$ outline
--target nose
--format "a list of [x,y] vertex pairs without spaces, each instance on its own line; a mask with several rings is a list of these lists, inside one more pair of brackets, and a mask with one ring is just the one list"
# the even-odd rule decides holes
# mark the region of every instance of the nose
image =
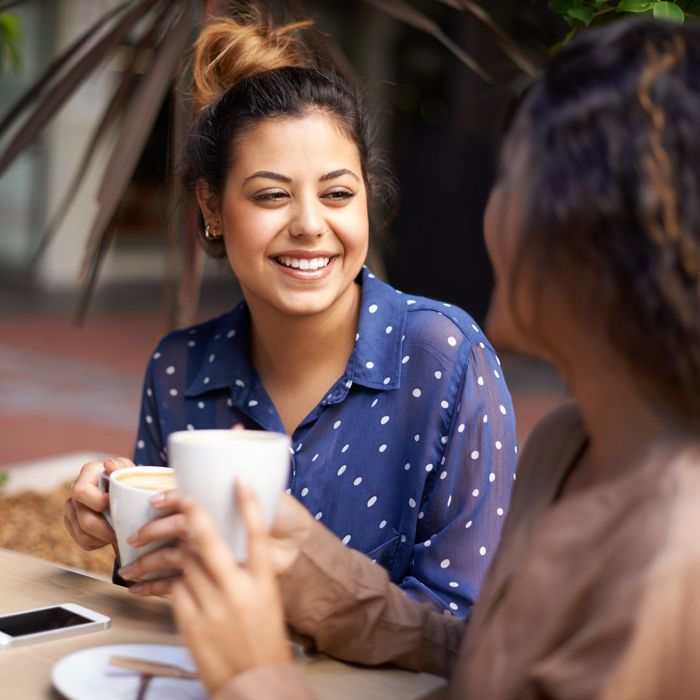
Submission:
[[292,210],[293,214],[289,226],[289,232],[292,237],[320,237],[326,232],[327,228],[322,209],[322,205],[315,196],[309,196],[297,199]]

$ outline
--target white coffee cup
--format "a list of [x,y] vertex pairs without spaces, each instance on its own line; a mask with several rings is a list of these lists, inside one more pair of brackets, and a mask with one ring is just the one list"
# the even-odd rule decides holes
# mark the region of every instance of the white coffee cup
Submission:
[[[118,469],[109,475],[104,471],[98,476],[100,489],[109,493],[109,507],[104,516],[115,531],[120,564],[126,566],[145,554],[149,553],[174,542],[172,539],[159,540],[142,547],[133,547],[127,542],[128,538],[149,522],[170,514],[170,512],[156,511],[150,503],[150,499],[159,492],[175,487],[172,468],[155,466],[138,466]],[[171,572],[165,572],[148,575],[144,579],[161,577]]]
[[178,494],[192,497],[208,511],[238,561],[244,561],[247,554],[247,540],[245,530],[237,511],[234,489],[235,480],[240,476],[244,477],[254,491],[263,509],[268,527],[272,524],[280,498],[287,484],[290,466],[290,437],[285,434],[265,431],[220,429],[173,432],[168,439],[169,464],[174,468]]

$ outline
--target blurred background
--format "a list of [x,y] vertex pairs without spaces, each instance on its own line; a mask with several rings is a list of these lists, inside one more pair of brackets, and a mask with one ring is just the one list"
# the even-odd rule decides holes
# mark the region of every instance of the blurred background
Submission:
[[[173,195],[173,141],[182,130],[182,85],[171,82],[153,107],[152,123],[135,120],[132,129],[144,128],[143,146],[121,191],[122,173],[108,171],[118,133],[106,129],[62,220],[48,244],[41,244],[49,221],[61,207],[93,133],[113,95],[127,74],[146,74],[154,60],[137,42],[143,19],[73,88],[68,99],[49,109],[51,118],[0,174],[0,472],[8,476],[3,490],[9,497],[26,489],[50,491],[92,457],[132,453],[139,406],[142,373],[156,341],[176,324],[207,318],[231,308],[241,297],[235,280],[225,266],[204,261],[187,242],[183,245],[177,194]],[[370,265],[397,288],[455,303],[483,322],[493,281],[482,239],[482,215],[494,174],[499,140],[515,97],[526,87],[528,76],[487,24],[461,6],[469,3],[416,0],[409,4],[417,14],[406,14],[405,3],[356,0],[263,3],[282,16],[307,13],[315,19],[322,42],[358,81],[379,127],[378,137],[400,184],[400,209],[390,226],[374,233]],[[0,79],[0,119],[65,49],[108,13],[126,5],[122,0],[26,0],[0,3],[0,30],[18,35],[8,37],[15,55],[6,54]],[[482,5],[530,65],[540,66],[550,49],[572,28],[544,2],[519,0]],[[502,360],[515,402],[520,440],[543,414],[566,398],[565,388],[550,367],[531,359],[506,355]],[[98,251],[84,263],[99,206],[95,201],[109,192],[113,175],[117,201],[106,222]],[[461,61],[449,47],[460,47],[489,74],[489,82]],[[200,3],[199,19],[207,9],[221,11],[227,3]],[[3,147],[14,137],[8,126],[0,134]]]

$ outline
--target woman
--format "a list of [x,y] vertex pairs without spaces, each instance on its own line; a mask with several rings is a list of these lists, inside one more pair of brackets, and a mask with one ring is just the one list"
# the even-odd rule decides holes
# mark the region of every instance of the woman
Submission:
[[265,536],[256,505],[246,487],[239,492],[251,535],[251,559],[244,568],[233,564],[206,514],[194,503],[183,504],[193,540],[183,579],[172,591],[177,621],[210,689],[219,698],[310,697],[289,656],[282,629],[283,616],[297,632],[311,637],[319,649],[345,659],[370,664],[391,662],[406,668],[450,675],[451,697],[488,699],[601,698],[608,700],[688,699],[697,697],[700,679],[696,657],[700,638],[700,514],[700,131],[700,27],[645,20],[588,31],[561,51],[528,94],[504,145],[501,171],[485,216],[485,235],[497,278],[488,326],[499,342],[552,360],[567,380],[576,401],[547,418],[532,435],[520,459],[518,482],[501,543],[465,632],[464,621],[443,617],[401,595],[384,572],[343,548],[335,537],[288,500],[271,537]]
[[[230,313],[163,339],[147,368],[135,463],[167,465],[166,436],[176,430],[233,426],[288,432],[294,449],[289,491],[347,544],[383,566],[407,594],[451,614],[465,617],[475,597],[488,561],[496,545],[512,485],[516,450],[512,404],[494,351],[470,316],[453,306],[397,292],[364,268],[369,236],[368,203],[387,190],[369,138],[368,120],[355,93],[340,79],[310,67],[295,38],[296,25],[275,29],[259,20],[249,24],[223,20],[204,28],[194,55],[195,99],[202,108],[189,138],[186,181],[203,214],[205,246],[214,257],[226,257],[241,286],[245,301]],[[107,502],[95,487],[96,472],[116,465],[88,464],[74,486],[66,510],[66,523],[77,542],[86,547],[103,546],[113,535],[99,514]],[[121,575],[136,582],[149,573],[173,568],[178,553],[170,548],[141,560]],[[141,531],[134,544],[180,533],[182,518],[175,515]],[[167,592],[171,580],[134,586],[131,591],[143,594]]]

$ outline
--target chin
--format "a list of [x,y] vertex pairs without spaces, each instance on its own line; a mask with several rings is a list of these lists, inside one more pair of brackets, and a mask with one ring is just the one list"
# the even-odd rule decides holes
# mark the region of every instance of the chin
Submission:
[[510,315],[503,307],[496,298],[492,298],[485,321],[485,331],[488,338],[497,350],[505,352],[525,352],[515,330],[515,325]]

